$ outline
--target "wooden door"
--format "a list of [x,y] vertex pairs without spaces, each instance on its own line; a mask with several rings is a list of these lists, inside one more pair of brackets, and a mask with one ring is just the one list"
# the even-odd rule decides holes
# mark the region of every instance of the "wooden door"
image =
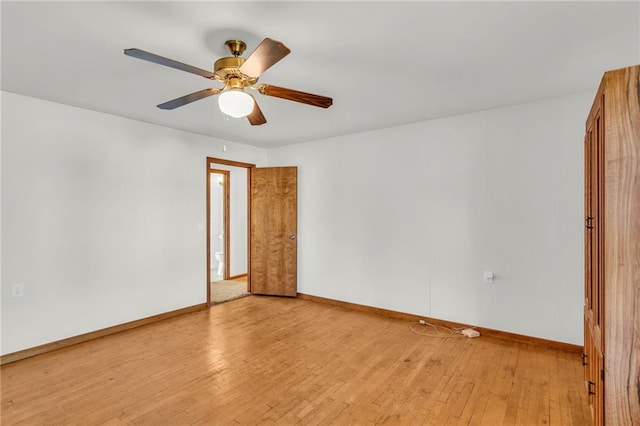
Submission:
[[274,167],[272,168],[252,168],[250,181],[251,191],[250,214],[250,292],[255,294],[297,297],[297,167]]
[[[584,382],[588,388],[591,375],[589,365],[589,361],[592,355],[591,351],[593,346],[591,321],[592,311],[591,298],[593,282],[591,275],[593,258],[592,253],[592,237],[593,221],[591,205],[592,195],[591,164],[592,140],[591,129],[589,128],[585,137],[584,144],[584,193],[585,191],[584,204],[585,225],[584,234],[584,258],[585,262],[584,269],[584,291],[583,322],[584,342],[582,358],[582,364],[584,368]],[[592,395],[589,391],[589,405],[593,407],[592,400]]]
[[601,96],[597,96],[588,119],[585,140],[585,316],[584,320],[585,334],[585,350],[583,361],[585,368],[585,378],[594,425],[601,425],[603,421],[603,409],[604,393],[603,370],[604,338],[603,334],[604,310],[603,243],[603,222],[604,161],[602,110]]
[[640,65],[606,72],[587,119],[585,161],[585,211],[586,215],[585,252],[585,370],[594,425],[640,425],[640,405],[638,377],[640,370],[640,337],[638,301],[640,297],[640,289],[637,285],[640,274],[640,223],[638,213],[640,209],[640,106]]

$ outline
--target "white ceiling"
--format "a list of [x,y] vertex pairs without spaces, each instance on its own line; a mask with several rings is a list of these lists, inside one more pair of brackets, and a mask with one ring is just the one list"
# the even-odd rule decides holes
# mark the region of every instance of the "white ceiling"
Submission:
[[[596,88],[604,71],[640,63],[640,2],[336,2],[146,2],[1,2],[2,90],[262,147],[278,146],[475,111]],[[332,97],[335,104],[328,110],[256,94],[268,124],[251,127],[245,119],[228,119],[219,111],[215,96],[167,112],[154,105],[218,84],[198,76],[123,55],[123,49],[134,47],[209,70],[219,56],[228,56],[223,41],[238,37],[248,43],[246,57],[265,36],[284,42],[293,52],[262,75],[260,82]]]

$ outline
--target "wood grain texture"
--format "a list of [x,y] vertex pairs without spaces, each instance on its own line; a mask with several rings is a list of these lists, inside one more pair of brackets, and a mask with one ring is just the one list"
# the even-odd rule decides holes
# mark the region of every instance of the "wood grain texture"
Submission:
[[324,108],[329,108],[332,104],[332,98],[299,91],[281,87],[265,84],[261,84],[258,88],[259,92],[267,96],[271,96],[319,107]]
[[233,275],[235,276],[230,276],[226,279],[229,280],[234,280],[238,279],[245,278],[247,277],[247,273],[242,273],[244,274]]
[[131,48],[129,49],[124,49],[124,54],[133,57],[169,67],[199,75],[208,79],[213,79],[215,78],[214,74],[210,71],[171,59],[136,48]]
[[250,287],[252,293],[257,294],[295,297],[297,293],[297,167],[273,167],[269,168],[251,168],[251,187],[250,208],[251,212],[250,235],[251,240],[250,251]]
[[161,104],[157,105],[158,108],[168,110],[172,110],[198,100],[211,96],[219,94],[223,90],[220,88],[207,88],[172,100],[165,102]]
[[640,65],[605,73],[588,117],[586,125],[585,150],[585,348],[586,361],[584,373],[594,425],[640,425],[640,321],[640,74]]
[[640,65],[606,73],[604,78],[605,92],[604,100],[605,122],[604,144],[605,148],[605,176],[604,257],[605,345],[605,419],[607,424],[640,424],[640,97]]
[[604,181],[604,145],[603,112],[604,86],[600,86],[594,101],[587,122],[585,141],[585,298],[585,315],[584,319],[585,339],[585,349],[583,361],[585,368],[585,389],[594,421],[596,425],[601,425],[603,421],[604,397],[603,381],[601,373],[602,367],[604,341],[602,332],[603,322],[603,292],[604,284],[603,251]]
[[585,425],[590,419],[582,387],[579,355],[491,338],[431,338],[411,333],[406,321],[300,299],[250,296],[203,310],[18,362],[2,366],[2,424],[163,425],[295,424],[482,425]]
[[164,320],[189,313],[206,309],[207,304],[200,304],[188,307],[121,324],[68,338],[0,356],[0,365],[6,364],[54,351],[71,346],[97,339],[106,336],[118,333]]
[[551,348],[569,353],[578,354],[583,354],[583,346],[577,345],[507,332],[499,330],[433,318],[395,311],[331,299],[300,293],[298,293],[298,297],[302,299],[343,307],[373,314],[383,315],[392,318],[415,322],[421,320],[425,320],[432,324],[452,328],[473,328],[479,331],[482,336],[487,336],[519,343],[530,344],[541,347]]
[[250,77],[258,77],[268,69],[290,53],[290,49],[281,42],[270,38],[265,38],[247,58],[240,67],[240,71]]
[[250,168],[255,167],[255,164],[225,159],[213,157],[207,157],[207,163],[208,167],[215,168],[214,164],[219,164],[238,167],[246,168]]
[[247,117],[248,120],[251,125],[261,125],[267,123],[266,119],[263,114],[256,99],[251,95],[249,95],[253,98],[254,102],[254,107],[252,111]]

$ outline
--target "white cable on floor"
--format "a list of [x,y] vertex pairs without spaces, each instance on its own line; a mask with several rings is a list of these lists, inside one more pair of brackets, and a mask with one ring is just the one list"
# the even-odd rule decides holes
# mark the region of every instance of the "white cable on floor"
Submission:
[[[443,326],[432,324],[426,321],[422,320],[414,322],[408,324],[408,328],[414,333],[420,335],[430,337],[464,337],[461,333],[462,329],[454,328],[450,328]],[[435,332],[435,334],[431,333],[427,333],[421,332],[415,329],[416,324],[424,327],[428,326],[432,328]],[[439,331],[444,329],[446,332]]]

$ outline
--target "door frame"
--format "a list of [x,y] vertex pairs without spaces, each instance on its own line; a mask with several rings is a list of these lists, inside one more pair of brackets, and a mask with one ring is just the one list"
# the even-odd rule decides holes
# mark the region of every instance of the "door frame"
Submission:
[[[247,291],[251,293],[250,282],[251,284],[250,273],[251,262],[250,253],[250,227],[251,213],[250,209],[251,201],[251,189],[250,185],[251,179],[251,169],[257,166],[254,164],[229,160],[213,157],[207,157],[206,160],[206,293],[207,297],[206,304],[211,307],[211,275],[210,271],[211,265],[211,255],[210,240],[211,236],[210,211],[211,198],[210,175],[213,170],[217,170],[214,165],[223,165],[243,168],[247,168],[247,265]],[[229,250],[230,242],[230,238],[225,238],[225,262],[228,263]],[[228,277],[228,268],[225,268],[225,277]],[[229,215],[229,221],[224,221],[230,223],[231,219]]]

